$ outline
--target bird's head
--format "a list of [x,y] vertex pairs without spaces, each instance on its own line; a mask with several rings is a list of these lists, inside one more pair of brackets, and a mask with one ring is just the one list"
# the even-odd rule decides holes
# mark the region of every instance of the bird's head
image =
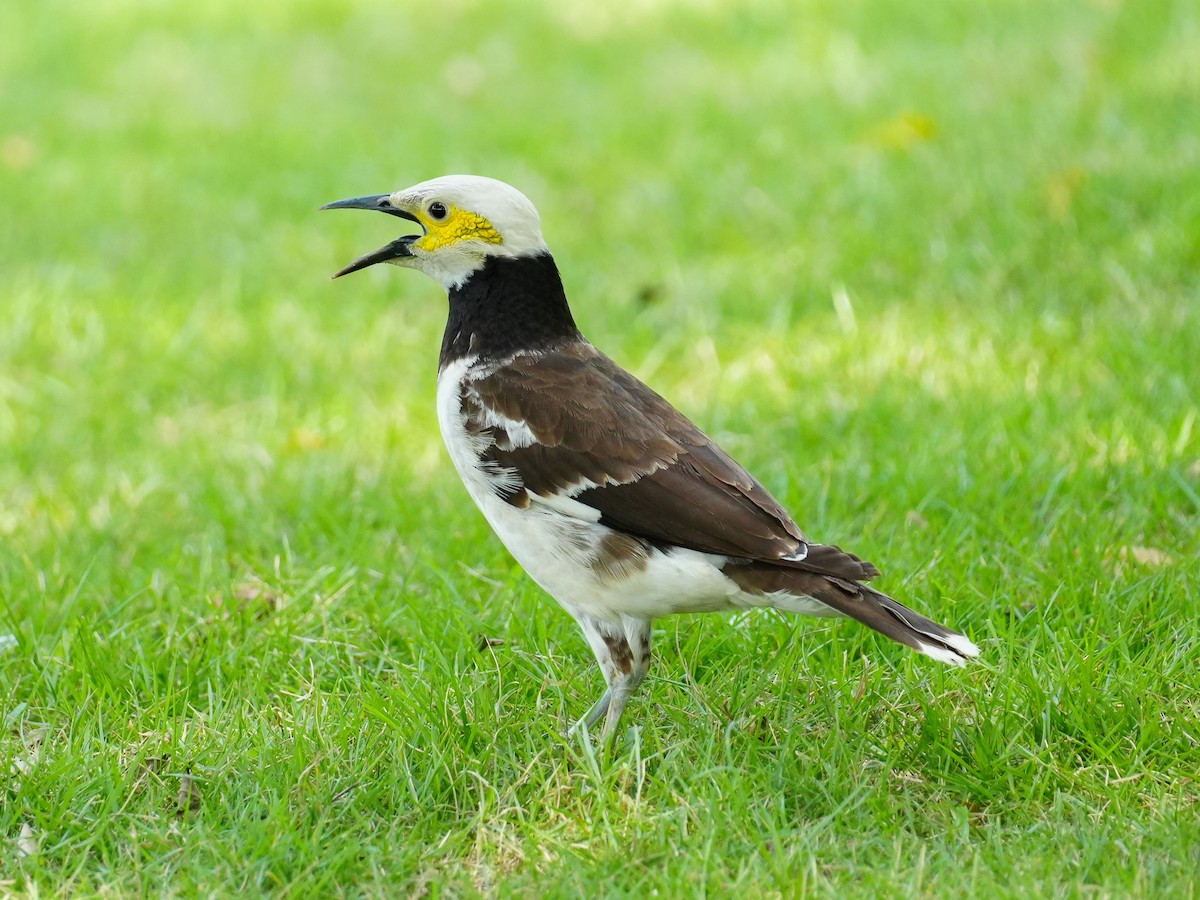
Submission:
[[352,208],[376,210],[417,223],[423,233],[404,235],[377,250],[361,257],[334,274],[335,278],[383,262],[422,271],[449,290],[461,285],[491,257],[515,257],[532,256],[548,252],[541,233],[540,219],[534,206],[520,191],[498,180],[474,175],[452,175],[433,179],[393,193],[359,197],[327,203],[322,209]]

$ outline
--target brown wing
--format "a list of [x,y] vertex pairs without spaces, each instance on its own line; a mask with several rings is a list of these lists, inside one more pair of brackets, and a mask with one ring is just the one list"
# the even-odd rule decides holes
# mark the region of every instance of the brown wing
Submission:
[[806,538],[786,512],[756,480],[665,400],[584,341],[549,353],[521,356],[492,374],[464,385],[464,406],[481,430],[490,431],[494,442],[484,454],[496,464],[516,471],[525,489],[544,498],[563,493],[599,512],[601,523],[654,542],[677,545],[705,552],[765,561],[782,561],[805,555]]

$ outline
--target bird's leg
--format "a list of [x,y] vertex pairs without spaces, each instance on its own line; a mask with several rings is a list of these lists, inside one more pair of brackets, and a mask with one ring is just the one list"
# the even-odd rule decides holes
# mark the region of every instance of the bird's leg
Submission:
[[618,633],[619,625],[590,617],[580,616],[576,618],[596,658],[606,682],[606,690],[589,711],[568,730],[567,736],[572,737],[580,728],[589,729],[608,711],[612,697],[612,686],[617,670],[611,643],[613,636]]
[[626,645],[631,655],[631,664],[628,670],[620,672],[613,680],[609,689],[612,696],[608,705],[602,736],[602,740],[611,739],[614,735],[624,709],[629,699],[641,684],[648,672],[651,660],[650,646],[652,621],[623,616],[622,623],[624,628]]
[[603,715],[605,720],[601,740],[611,739],[629,698],[644,679],[650,664],[651,620],[622,616],[619,621],[602,620],[589,617],[580,617],[580,624],[605,677],[607,690],[585,716],[570,729],[568,737],[581,727],[591,728]]
[[603,694],[600,698],[583,717],[570,727],[567,733],[567,737],[572,737],[576,731],[582,727],[589,729],[608,711],[612,694],[611,686]]

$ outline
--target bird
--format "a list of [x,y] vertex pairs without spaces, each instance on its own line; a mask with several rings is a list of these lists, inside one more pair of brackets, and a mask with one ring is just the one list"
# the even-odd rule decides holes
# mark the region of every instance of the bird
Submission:
[[576,620],[603,674],[606,690],[566,734],[590,731],[603,716],[601,740],[613,738],[628,702],[650,670],[652,623],[667,615],[759,608],[804,615],[849,617],[943,664],[963,665],[980,651],[968,637],[930,620],[867,584],[880,570],[837,546],[810,541],[779,502],[763,486],[669,402],[592,345],[576,325],[555,260],[543,237],[540,216],[529,198],[507,183],[480,175],[447,175],[393,192],[328,202],[321,209],[373,209],[410,222],[405,234],[334,273],[334,279],[383,263],[424,272],[446,290],[449,310],[438,362],[436,401],[440,432],[456,471],[492,529],[529,576]]

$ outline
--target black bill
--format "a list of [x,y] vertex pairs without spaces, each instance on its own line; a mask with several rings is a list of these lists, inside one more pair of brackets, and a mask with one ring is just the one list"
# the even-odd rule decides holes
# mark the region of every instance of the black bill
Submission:
[[[423,235],[405,235],[379,249],[360,257],[334,274],[332,278],[337,278],[382,262],[413,256],[410,248],[412,243]],[[391,206],[389,194],[379,194],[339,200],[324,205],[319,209],[366,209],[379,211],[420,224],[419,220],[411,213]]]

